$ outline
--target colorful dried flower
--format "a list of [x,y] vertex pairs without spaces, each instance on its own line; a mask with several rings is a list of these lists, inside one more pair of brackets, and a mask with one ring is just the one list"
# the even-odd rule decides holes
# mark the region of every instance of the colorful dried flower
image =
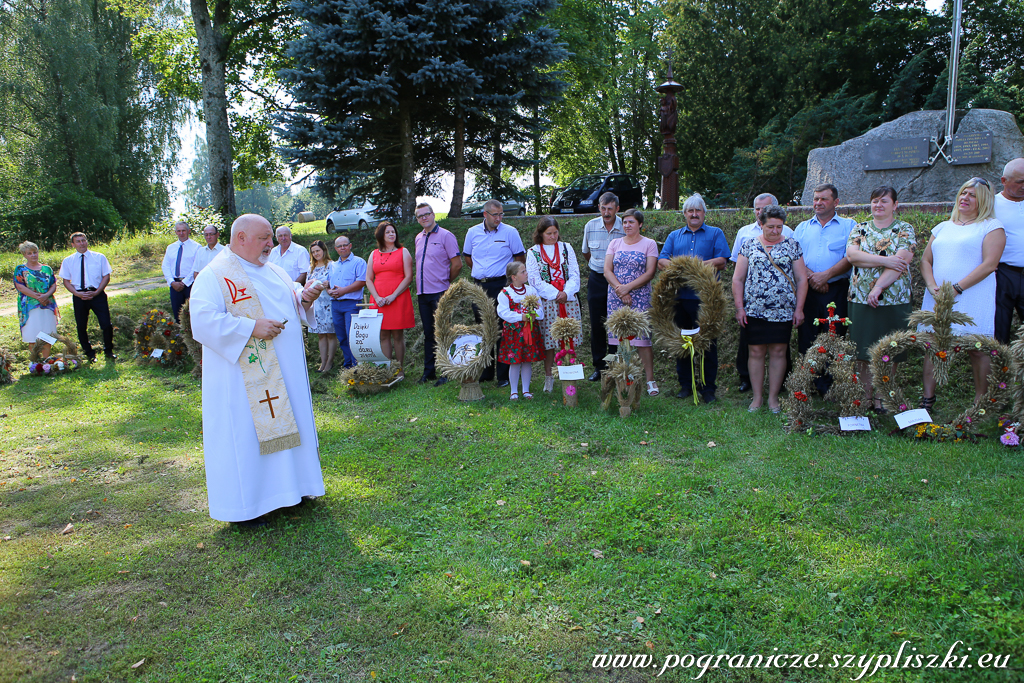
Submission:
[[890,356],[886,355],[883,355],[881,359],[883,361],[882,362],[886,363],[890,361]]
[[1000,437],[1000,442],[1007,446],[1017,446],[1020,444],[1020,440],[1017,434],[1012,431],[1008,431]]

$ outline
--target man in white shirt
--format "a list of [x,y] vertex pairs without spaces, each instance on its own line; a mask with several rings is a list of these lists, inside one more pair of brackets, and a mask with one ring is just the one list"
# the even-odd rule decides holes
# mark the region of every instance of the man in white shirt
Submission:
[[191,286],[194,281],[194,260],[200,249],[200,244],[190,239],[191,229],[185,221],[178,221],[174,227],[177,241],[169,245],[166,249],[162,264],[163,275],[169,286],[172,312],[176,322],[180,322],[179,315],[181,308],[190,296]]
[[88,237],[83,233],[77,232],[71,235],[71,242],[77,253],[66,257],[62,262],[59,273],[65,287],[73,296],[73,306],[79,342],[82,351],[92,363],[95,359],[95,352],[91,346],[87,331],[88,320],[90,310],[95,313],[103,335],[104,351],[106,358],[111,361],[116,359],[113,350],[113,330],[105,288],[109,282],[112,270],[105,255],[88,250]]
[[306,280],[310,264],[310,257],[308,251],[302,246],[293,242],[291,230],[285,226],[279,226],[276,232],[278,244],[270,253],[269,262],[279,266],[286,271],[293,280],[304,285]]
[[1024,158],[1015,158],[1005,165],[1001,179],[1003,191],[995,195],[994,208],[995,217],[1004,225],[1006,242],[996,274],[997,282],[994,335],[996,339],[1008,345],[1014,338],[1012,327],[1014,309],[1024,322]]
[[[736,235],[729,260],[735,263],[744,243],[749,239],[763,233],[759,220],[765,208],[779,205],[776,197],[769,193],[763,193],[754,198],[753,205],[755,217],[754,222],[740,228]],[[748,366],[748,347],[744,327],[740,327],[740,331],[737,351],[736,366],[740,381],[738,388],[738,392],[745,392],[751,389]],[[784,226],[782,233],[784,238],[793,237],[793,231],[788,226]]]
[[212,224],[205,226],[203,233],[206,245],[201,247],[195,258],[194,267],[193,280],[197,275],[221,251],[225,248],[219,241],[219,230],[217,226]]

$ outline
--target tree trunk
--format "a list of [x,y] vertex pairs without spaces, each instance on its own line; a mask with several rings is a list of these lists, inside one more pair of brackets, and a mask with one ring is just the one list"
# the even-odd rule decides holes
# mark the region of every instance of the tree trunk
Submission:
[[504,198],[500,197],[502,160],[501,139],[499,124],[496,122],[495,126],[492,133],[493,151],[493,162],[491,172],[491,190],[492,198],[504,201]]
[[75,143],[71,135],[71,124],[66,105],[61,77],[59,71],[55,71],[53,75],[57,100],[57,117],[62,129],[65,151],[70,175],[73,184],[78,187],[82,187],[82,181]]
[[533,178],[535,201],[535,215],[542,215],[546,207],[544,207],[540,180],[541,134],[539,122],[539,113],[537,109],[534,110],[534,122],[533,145],[534,149]]
[[416,201],[415,184],[415,171],[412,126],[410,107],[407,102],[404,106],[400,106],[400,114],[401,172],[400,215],[402,222],[409,224],[415,222],[414,214]]
[[222,30],[230,13],[230,3],[226,0],[216,0],[214,20],[210,16],[206,0],[191,0],[191,10],[197,38],[202,75],[203,106],[209,155],[211,199],[213,208],[230,217],[236,215],[233,178],[233,162],[232,141],[228,118],[228,106],[225,80],[227,44]]
[[613,113],[615,140],[615,150],[617,154],[617,172],[622,173],[626,173],[626,168],[624,159],[622,131],[620,113],[617,108]]
[[456,121],[454,135],[454,171],[453,194],[451,205],[449,211],[449,217],[460,217],[465,188],[465,174],[466,170],[465,151],[465,119],[460,116]]

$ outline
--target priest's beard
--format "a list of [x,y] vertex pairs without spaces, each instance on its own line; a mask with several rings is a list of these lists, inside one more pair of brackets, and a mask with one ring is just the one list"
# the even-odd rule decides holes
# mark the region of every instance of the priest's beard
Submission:
[[267,264],[269,257],[270,256],[266,253],[261,253],[258,258],[259,263],[261,266]]

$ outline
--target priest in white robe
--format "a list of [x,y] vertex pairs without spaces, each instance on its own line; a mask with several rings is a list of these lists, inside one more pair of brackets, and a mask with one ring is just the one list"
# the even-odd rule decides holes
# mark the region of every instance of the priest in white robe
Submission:
[[[231,243],[196,278],[191,297],[191,321],[194,338],[203,345],[202,396],[204,450],[210,517],[250,526],[262,523],[261,516],[276,509],[300,504],[304,496],[319,496],[325,493],[307,369],[302,322],[312,322],[311,305],[322,289],[322,284],[303,289],[277,266],[266,262],[273,245],[271,224],[258,215],[242,215],[232,224]],[[268,400],[256,402],[248,375],[243,377],[242,362],[252,362],[253,343],[265,349],[270,343],[280,371],[277,386],[285,390],[265,393]],[[256,307],[262,306],[262,319],[233,315],[228,309],[250,296],[225,283],[225,272],[238,273],[234,277],[255,289]],[[268,446],[269,438],[257,435],[257,423],[272,417],[280,418],[289,403],[294,418],[290,434]],[[228,261],[218,264],[221,259],[236,259],[237,265]],[[284,444],[292,446],[266,454]]]

